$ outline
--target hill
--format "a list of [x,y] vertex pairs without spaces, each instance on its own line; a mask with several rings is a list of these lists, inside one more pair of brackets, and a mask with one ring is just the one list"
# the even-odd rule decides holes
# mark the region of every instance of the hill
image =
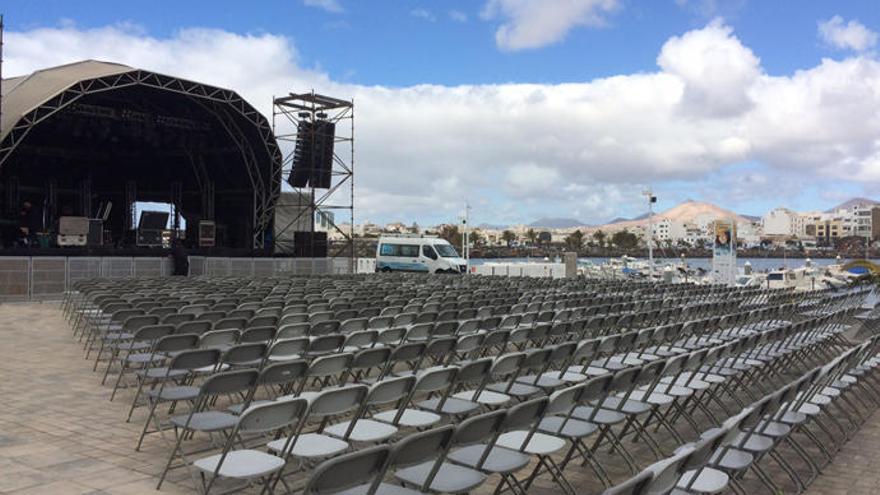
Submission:
[[548,228],[555,229],[581,227],[589,227],[578,220],[567,218],[541,218],[527,225],[530,227],[535,228]]
[[880,205],[880,202],[870,199],[862,197],[856,197],[858,198],[853,198],[834,207],[825,211],[825,213],[832,213],[838,210],[843,209],[850,209],[856,206],[876,205]]
[[[664,211],[654,214],[655,221],[666,218],[673,221],[685,223],[694,221],[697,217],[704,216],[709,216],[715,218],[734,218],[739,222],[749,222],[748,218],[710,203],[692,200],[688,200],[679,205]],[[647,224],[647,214],[629,220],[619,219],[598,227],[618,229],[633,226],[642,226]]]

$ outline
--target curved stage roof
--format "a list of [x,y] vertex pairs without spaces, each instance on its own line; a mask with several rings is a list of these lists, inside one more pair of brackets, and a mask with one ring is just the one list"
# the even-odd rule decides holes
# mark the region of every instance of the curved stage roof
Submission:
[[[49,180],[59,197],[46,204],[56,210],[73,203],[72,196],[87,181],[94,200],[122,204],[127,184],[136,183],[137,200],[169,202],[171,183],[181,183],[181,211],[188,222],[214,218],[238,247],[262,247],[266,232],[271,232],[272,213],[280,191],[282,157],[268,120],[234,91],[114,63],[89,60],[37,71],[29,75],[4,80],[0,137],[0,178],[8,198],[13,181],[16,196],[46,201]],[[76,211],[88,217],[91,211]],[[8,210],[15,202],[6,200]]]

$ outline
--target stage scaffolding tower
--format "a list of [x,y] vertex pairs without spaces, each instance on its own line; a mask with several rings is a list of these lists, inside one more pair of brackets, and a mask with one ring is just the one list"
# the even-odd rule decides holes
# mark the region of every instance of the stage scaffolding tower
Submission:
[[[355,209],[354,164],[355,160],[354,139],[354,101],[335,98],[311,92],[273,98],[273,130],[283,152],[282,173],[288,177],[292,169],[300,122],[314,122],[324,120],[334,123],[336,132],[333,138],[333,156],[330,174],[330,188],[316,188],[311,180],[306,187],[291,187],[299,203],[292,205],[283,205],[281,199],[276,207],[297,206],[297,214],[287,225],[277,226],[275,231],[276,249],[281,235],[302,225],[301,220],[307,220],[310,244],[307,251],[315,253],[315,227],[316,217],[321,217],[328,224],[327,257],[332,258],[349,258],[349,273],[355,273],[354,223]],[[329,237],[334,232],[342,236],[342,242],[331,243]],[[340,227],[339,222],[344,215],[348,217],[348,228]],[[314,133],[299,138],[315,139]]]

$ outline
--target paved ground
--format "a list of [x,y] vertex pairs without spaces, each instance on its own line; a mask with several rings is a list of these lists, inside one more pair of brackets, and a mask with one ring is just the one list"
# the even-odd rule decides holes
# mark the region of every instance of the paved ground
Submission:
[[[74,341],[55,304],[0,304],[0,420],[0,494],[121,494],[154,493],[158,474],[167,458],[168,447],[156,436],[148,439],[142,452],[135,452],[133,448],[143,420],[143,415],[137,415],[131,424],[124,421],[130,396],[127,392],[114,402],[108,402],[109,388],[100,386],[98,377],[91,370],[91,362],[84,361],[81,346]],[[880,494],[880,416],[875,414],[808,491],[809,495],[854,494]],[[188,473],[182,470],[173,474],[160,493],[194,493]],[[580,493],[596,493],[600,488],[587,471],[579,473],[570,468],[567,472]],[[536,484],[534,494],[556,493],[554,486],[547,477]],[[758,494],[767,491],[747,478],[744,483],[749,493]],[[783,484],[783,492],[790,493],[792,486]],[[623,479],[625,474],[617,473],[616,479]]]

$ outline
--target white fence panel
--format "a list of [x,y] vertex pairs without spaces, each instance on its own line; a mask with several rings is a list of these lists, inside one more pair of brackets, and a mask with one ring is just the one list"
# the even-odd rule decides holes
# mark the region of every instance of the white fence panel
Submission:
[[131,278],[133,275],[133,258],[125,257],[105,257],[101,259],[101,276],[105,278],[115,279],[124,278]]
[[67,286],[67,258],[61,257],[35,257],[31,259],[31,299],[38,300],[59,300],[63,295]]
[[271,277],[276,275],[275,266],[274,260],[270,258],[257,258],[253,260],[253,266],[252,270],[255,277]]
[[188,256],[189,272],[189,276],[196,277],[202,276],[206,275],[206,258],[198,256]]
[[77,257],[75,258],[67,258],[68,276],[68,287],[72,284],[78,281],[88,279],[97,278],[101,276],[102,259],[97,257]]
[[165,258],[155,257],[141,257],[139,258],[132,258],[133,268],[133,276],[136,278],[157,278],[165,275],[164,271],[165,267]]
[[5,257],[0,260],[0,300],[7,301],[23,301],[28,300],[30,292],[30,259],[27,257]]

